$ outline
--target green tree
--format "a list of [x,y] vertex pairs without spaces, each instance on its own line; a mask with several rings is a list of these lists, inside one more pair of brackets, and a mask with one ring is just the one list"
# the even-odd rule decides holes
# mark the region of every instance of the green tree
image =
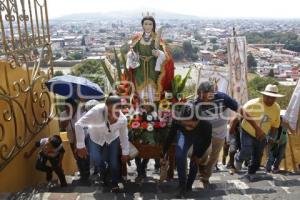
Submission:
[[277,103],[280,105],[281,109],[286,109],[288,105],[292,95],[295,87],[288,86],[284,86],[280,85],[279,84],[274,78],[268,77],[256,77],[249,81],[248,84],[249,99],[257,98],[262,96],[259,92],[259,91],[263,91],[268,84],[273,84],[278,85],[279,93],[285,95],[285,96],[281,98],[277,98]]
[[56,53],[55,55],[55,59],[57,59],[61,58],[62,54],[60,53]]
[[183,44],[183,48],[184,54],[186,59],[194,61],[198,60],[198,57],[197,52],[198,48],[193,48],[192,43],[191,45],[191,41],[184,41]]
[[275,70],[271,69],[268,74],[268,77],[274,77],[274,71]]
[[183,48],[184,52],[187,57],[191,57],[189,56],[192,55],[193,51],[193,47],[192,46],[191,41],[184,41],[183,44]]
[[104,70],[103,69],[99,61],[95,60],[88,60],[86,61],[85,61],[72,67],[71,71],[71,75],[78,76],[82,76],[88,79],[102,87],[104,86],[104,80],[103,76],[105,76]]
[[65,74],[61,71],[59,70],[57,71],[55,71],[53,76],[55,77],[56,76],[61,76]]
[[210,38],[210,43],[216,44],[215,43],[217,42],[217,38]]
[[177,46],[173,46],[172,48],[171,46],[171,53],[173,57],[173,58],[175,61],[179,61],[183,59],[184,59],[184,52],[183,48]]
[[247,57],[247,64],[248,68],[251,68],[249,69],[257,67],[257,62],[253,55],[251,54],[253,53],[249,53]]
[[68,56],[67,60],[79,60],[83,59],[83,54],[79,52],[73,52],[75,53],[70,53]]

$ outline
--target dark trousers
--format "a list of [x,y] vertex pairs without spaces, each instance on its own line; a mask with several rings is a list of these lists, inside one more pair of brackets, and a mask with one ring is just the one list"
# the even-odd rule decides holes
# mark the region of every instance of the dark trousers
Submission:
[[[41,152],[40,154],[39,152],[38,158],[36,162],[36,169],[48,173],[46,174],[51,174],[53,170],[56,173],[60,181],[61,186],[62,185],[67,185],[64,173],[62,168],[59,164],[59,156],[53,157],[49,157],[45,155]],[[51,167],[47,165],[47,161],[49,160]],[[51,180],[46,180],[49,181]]]
[[[76,144],[70,143],[71,148],[74,155],[74,157],[76,160],[77,166],[80,173],[80,178],[83,180],[85,180],[89,178],[90,174],[90,159],[88,154],[87,158],[81,158],[77,156],[74,152],[75,152]],[[90,141],[89,137],[86,137],[85,140],[85,144],[87,148],[88,150],[89,148]]]
[[149,159],[142,159],[137,157],[136,156],[135,161],[137,168],[138,176],[146,176],[146,173],[147,165],[149,161]]

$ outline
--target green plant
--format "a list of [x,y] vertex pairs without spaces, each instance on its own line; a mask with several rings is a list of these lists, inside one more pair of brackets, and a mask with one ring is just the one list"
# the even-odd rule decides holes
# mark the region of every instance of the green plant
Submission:
[[174,97],[177,97],[178,94],[182,93],[185,87],[187,81],[190,76],[191,70],[192,69],[191,67],[183,79],[181,75],[176,75],[172,81],[172,92]]

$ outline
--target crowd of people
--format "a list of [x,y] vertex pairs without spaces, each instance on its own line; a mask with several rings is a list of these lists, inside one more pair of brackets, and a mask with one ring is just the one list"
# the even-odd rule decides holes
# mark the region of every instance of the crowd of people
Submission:
[[[200,84],[197,98],[182,105],[179,111],[175,113],[168,135],[164,143],[160,161],[156,160],[156,167],[167,165],[168,150],[172,144],[176,144],[175,162],[178,174],[179,188],[177,192],[177,197],[184,197],[191,189],[197,174],[204,187],[210,188],[210,180],[223,148],[223,156],[222,163],[235,172],[239,172],[242,168],[243,164],[248,167],[248,171],[243,177],[251,181],[260,167],[264,149],[268,145],[268,159],[265,168],[266,172],[278,173],[281,160],[284,158],[285,147],[287,142],[287,130],[284,126],[280,114],[280,107],[275,99],[283,96],[278,93],[277,85],[267,85],[260,98],[253,99],[242,105],[225,93],[215,91],[214,85],[207,81]],[[108,96],[104,103],[94,102],[89,102],[83,107],[73,100],[67,99],[65,109],[61,114],[61,127],[67,131],[70,145],[75,159],[76,159],[81,181],[89,181],[91,165],[94,170],[94,174],[98,174],[102,183],[106,186],[110,185],[112,193],[122,191],[118,184],[122,179],[122,167],[130,162],[129,152],[130,150],[127,119],[121,110],[121,98],[113,94]],[[36,169],[46,172],[47,181],[51,181],[53,170],[58,176],[61,186],[67,186],[62,166],[64,151],[61,139],[57,134],[36,142],[35,147],[24,156],[28,158],[37,148],[41,148],[36,164]],[[148,159],[137,158],[135,160],[137,167],[137,181],[141,181],[146,174]],[[189,161],[189,172],[187,177],[187,163],[188,153],[192,146],[192,150]],[[228,164],[226,157],[229,153]],[[49,160],[51,165],[46,165]]]

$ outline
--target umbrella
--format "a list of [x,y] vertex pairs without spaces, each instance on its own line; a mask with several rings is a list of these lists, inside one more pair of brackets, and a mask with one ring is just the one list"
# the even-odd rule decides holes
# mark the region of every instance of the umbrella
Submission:
[[46,85],[51,92],[74,99],[82,99],[86,100],[95,99],[100,99],[104,98],[104,94],[102,90],[98,84],[92,82],[85,78],[69,75],[64,75],[62,76],[58,76],[54,77],[48,81],[47,80]]

